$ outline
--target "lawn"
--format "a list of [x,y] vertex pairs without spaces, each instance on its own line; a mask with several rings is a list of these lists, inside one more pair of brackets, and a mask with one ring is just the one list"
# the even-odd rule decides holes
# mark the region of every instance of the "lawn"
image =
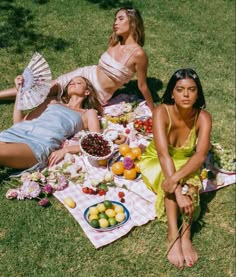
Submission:
[[[49,62],[54,78],[60,74],[85,65],[97,64],[99,57],[106,49],[108,38],[112,28],[114,13],[118,7],[127,5],[137,7],[143,15],[146,33],[146,42],[144,48],[149,58],[148,80],[152,90],[156,88],[155,83],[159,83],[157,94],[161,96],[170,77],[177,68],[192,67],[197,71],[202,82],[207,102],[207,110],[212,114],[213,120],[212,141],[219,142],[225,149],[235,152],[235,1],[225,0],[206,1],[202,0],[191,1],[183,0],[172,1],[158,0],[136,0],[132,1],[118,0],[31,0],[2,0],[0,4],[1,23],[0,28],[0,53],[1,59],[0,68],[1,78],[0,89],[11,87],[15,76],[21,73],[35,51],[40,52]],[[43,209],[33,201],[9,201],[5,197],[8,186],[0,185],[0,207],[1,211],[0,232],[0,276],[133,276],[145,277],[158,276],[235,276],[235,186],[231,186],[218,191],[202,195],[202,219],[194,225],[193,242],[200,256],[199,262],[192,268],[186,268],[180,272],[168,263],[164,256],[167,226],[154,220],[145,225],[134,229],[125,237],[97,251],[87,238],[78,224],[61,204],[54,198],[49,208]],[[12,125],[13,103],[0,103],[0,131]],[[0,169],[0,184],[11,170]]]

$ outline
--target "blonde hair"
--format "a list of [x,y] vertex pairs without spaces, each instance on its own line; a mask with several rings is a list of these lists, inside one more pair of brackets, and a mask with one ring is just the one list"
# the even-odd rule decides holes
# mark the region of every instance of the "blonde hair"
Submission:
[[[97,98],[95,90],[93,86],[90,81],[86,78],[81,76],[77,76],[72,79],[79,77],[83,79],[85,81],[86,85],[86,90],[87,90],[91,93],[85,97],[82,103],[82,108],[85,109],[93,109],[97,110],[98,114],[98,115],[102,115],[103,111],[102,107],[100,103]],[[67,85],[61,97],[62,102],[66,104],[69,102],[68,90],[68,86],[69,85]]]
[[[137,9],[131,8],[120,8],[115,14],[116,16],[119,11],[124,10],[128,18],[131,29],[131,34],[134,39],[141,47],[144,45],[145,39],[144,29],[144,25],[142,17],[140,13]],[[117,36],[114,31],[113,31],[109,39],[109,46],[115,46],[118,42],[122,41],[122,37],[121,36]]]

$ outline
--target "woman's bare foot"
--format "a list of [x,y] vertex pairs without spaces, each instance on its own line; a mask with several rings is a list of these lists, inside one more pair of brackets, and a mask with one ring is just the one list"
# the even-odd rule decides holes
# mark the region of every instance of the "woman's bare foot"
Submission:
[[192,243],[190,238],[190,234],[189,230],[185,230],[187,231],[183,233],[181,239],[182,251],[186,265],[189,267],[191,267],[196,263],[198,259],[198,255]]
[[[168,239],[168,252],[167,257],[170,263],[171,263],[175,266],[180,269],[182,269],[184,265],[184,258],[181,245],[181,241],[178,237],[172,246],[171,245],[173,241],[172,241]],[[170,250],[169,248],[170,246]]]

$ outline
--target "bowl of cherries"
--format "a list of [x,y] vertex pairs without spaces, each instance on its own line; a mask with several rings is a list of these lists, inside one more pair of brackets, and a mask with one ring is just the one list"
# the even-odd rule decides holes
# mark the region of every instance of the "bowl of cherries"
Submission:
[[102,134],[94,132],[90,132],[81,137],[79,144],[82,153],[88,157],[93,160],[99,161],[100,160],[105,160],[109,158],[112,155],[114,148],[113,142]]

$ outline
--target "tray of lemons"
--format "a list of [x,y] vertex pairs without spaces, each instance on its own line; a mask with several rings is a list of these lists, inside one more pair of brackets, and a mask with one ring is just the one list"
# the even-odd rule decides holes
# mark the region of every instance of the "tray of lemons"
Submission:
[[87,222],[94,230],[99,231],[109,231],[122,226],[130,219],[130,214],[127,208],[121,203],[116,201],[110,200],[105,200],[103,201],[92,205],[85,209],[84,214],[84,218]]

